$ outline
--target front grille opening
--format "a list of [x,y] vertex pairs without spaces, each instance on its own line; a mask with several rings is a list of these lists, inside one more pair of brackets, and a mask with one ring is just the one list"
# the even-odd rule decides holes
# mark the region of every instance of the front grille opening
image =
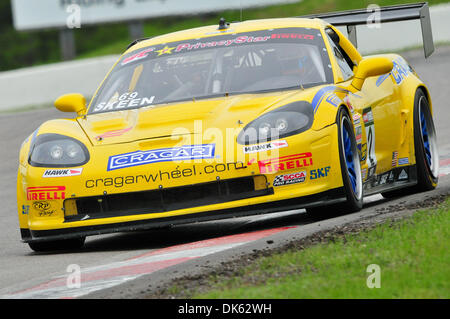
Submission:
[[[273,194],[273,189],[267,187],[267,180],[264,175],[224,180],[194,185],[138,192],[71,199],[66,199],[64,203],[66,221],[74,221],[89,218],[101,218],[140,214],[156,213],[220,203],[253,197]],[[260,186],[265,184],[265,188]]]

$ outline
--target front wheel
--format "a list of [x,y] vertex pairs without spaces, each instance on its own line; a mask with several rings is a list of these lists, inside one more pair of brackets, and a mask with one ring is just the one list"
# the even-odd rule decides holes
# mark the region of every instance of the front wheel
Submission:
[[346,195],[346,202],[342,204],[320,207],[306,208],[307,213],[312,215],[325,212],[340,211],[347,213],[355,212],[361,210],[363,205],[363,192],[360,160],[355,136],[352,123],[349,114],[345,108],[340,108],[337,117],[338,141],[340,163],[343,185]]

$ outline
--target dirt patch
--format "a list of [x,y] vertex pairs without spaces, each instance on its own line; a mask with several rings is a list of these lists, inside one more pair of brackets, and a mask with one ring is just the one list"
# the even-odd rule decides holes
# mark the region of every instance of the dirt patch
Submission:
[[[449,194],[441,194],[443,195],[431,196],[420,202],[408,203],[407,201],[381,208],[375,210],[375,214],[369,217],[324,231],[317,232],[312,235],[299,240],[292,241],[280,247],[272,249],[256,250],[249,254],[244,255],[237,259],[227,262],[223,262],[218,266],[207,269],[199,275],[192,275],[179,278],[162,286],[152,287],[145,291],[141,291],[141,298],[154,299],[189,299],[196,294],[208,291],[213,283],[221,282],[231,277],[236,277],[243,274],[243,268],[254,262],[259,258],[281,253],[288,251],[297,251],[302,250],[317,244],[333,242],[337,240],[344,240],[347,236],[370,230],[382,223],[390,223],[394,226],[396,221],[411,217],[418,209],[435,207],[444,202]],[[254,276],[245,276],[245,283],[254,285],[264,283],[265,278]],[[283,277],[289,275],[289,273],[275,274],[275,276]],[[269,240],[265,242],[269,245],[274,243]],[[299,269],[294,271],[299,274]]]

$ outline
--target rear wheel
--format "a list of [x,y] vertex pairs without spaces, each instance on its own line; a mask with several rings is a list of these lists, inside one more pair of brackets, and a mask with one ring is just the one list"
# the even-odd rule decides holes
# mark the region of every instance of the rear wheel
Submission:
[[38,252],[63,251],[61,250],[76,250],[84,247],[85,237],[81,237],[79,238],[68,239],[62,240],[52,241],[36,242],[32,242],[28,243],[30,248],[35,251]]
[[436,133],[429,103],[425,94],[422,90],[417,90],[415,97],[414,114],[414,141],[417,176],[417,185],[403,189],[381,193],[384,197],[389,198],[406,195],[418,192],[426,191],[434,189],[437,185],[439,168],[439,158],[438,154]]
[[338,113],[337,119],[338,129],[338,141],[341,171],[343,183],[346,194],[346,202],[338,205],[320,207],[308,208],[307,213],[314,214],[318,212],[339,210],[347,213],[361,210],[363,203],[363,196],[362,179],[360,161],[357,145],[352,123],[349,115],[345,108],[341,108]]

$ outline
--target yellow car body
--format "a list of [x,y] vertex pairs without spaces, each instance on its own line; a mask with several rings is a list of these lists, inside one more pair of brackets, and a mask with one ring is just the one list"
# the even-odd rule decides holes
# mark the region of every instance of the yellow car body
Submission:
[[[125,84],[129,89],[124,101],[134,107],[90,114],[94,107],[106,107],[106,102],[95,105],[95,95],[87,109],[83,106],[84,98],[78,95],[69,95],[57,100],[56,105],[60,110],[77,112],[76,118],[51,120],[44,123],[28,137],[21,147],[17,183],[18,215],[23,242],[31,243],[59,240],[83,236],[164,226],[316,206],[346,201],[339,149],[338,111],[343,108],[351,119],[358,151],[364,196],[417,184],[413,116],[415,92],[422,89],[431,106],[431,100],[425,85],[402,57],[395,54],[362,57],[354,46],[336,29],[320,19],[285,18],[234,23],[225,28],[210,26],[163,35],[134,44],[122,55],[110,73],[122,64],[135,63],[133,75]],[[132,92],[142,70],[139,63],[149,56],[176,56],[178,48],[195,50],[195,43],[222,43],[221,38],[238,41],[264,41],[263,33],[270,39],[313,36],[323,43],[323,53],[328,59],[329,82],[309,87],[298,86],[294,88],[186,99],[168,103],[152,103],[153,96],[133,100]],[[299,101],[306,101],[313,108],[314,118],[310,128],[303,132],[260,143],[245,145],[237,142],[237,136],[250,123],[262,115]],[[80,165],[59,166],[33,165],[32,153],[39,143],[45,143],[45,134],[57,134],[75,139],[88,154]],[[339,44],[354,64],[350,77],[342,70],[327,32],[339,35]]]

